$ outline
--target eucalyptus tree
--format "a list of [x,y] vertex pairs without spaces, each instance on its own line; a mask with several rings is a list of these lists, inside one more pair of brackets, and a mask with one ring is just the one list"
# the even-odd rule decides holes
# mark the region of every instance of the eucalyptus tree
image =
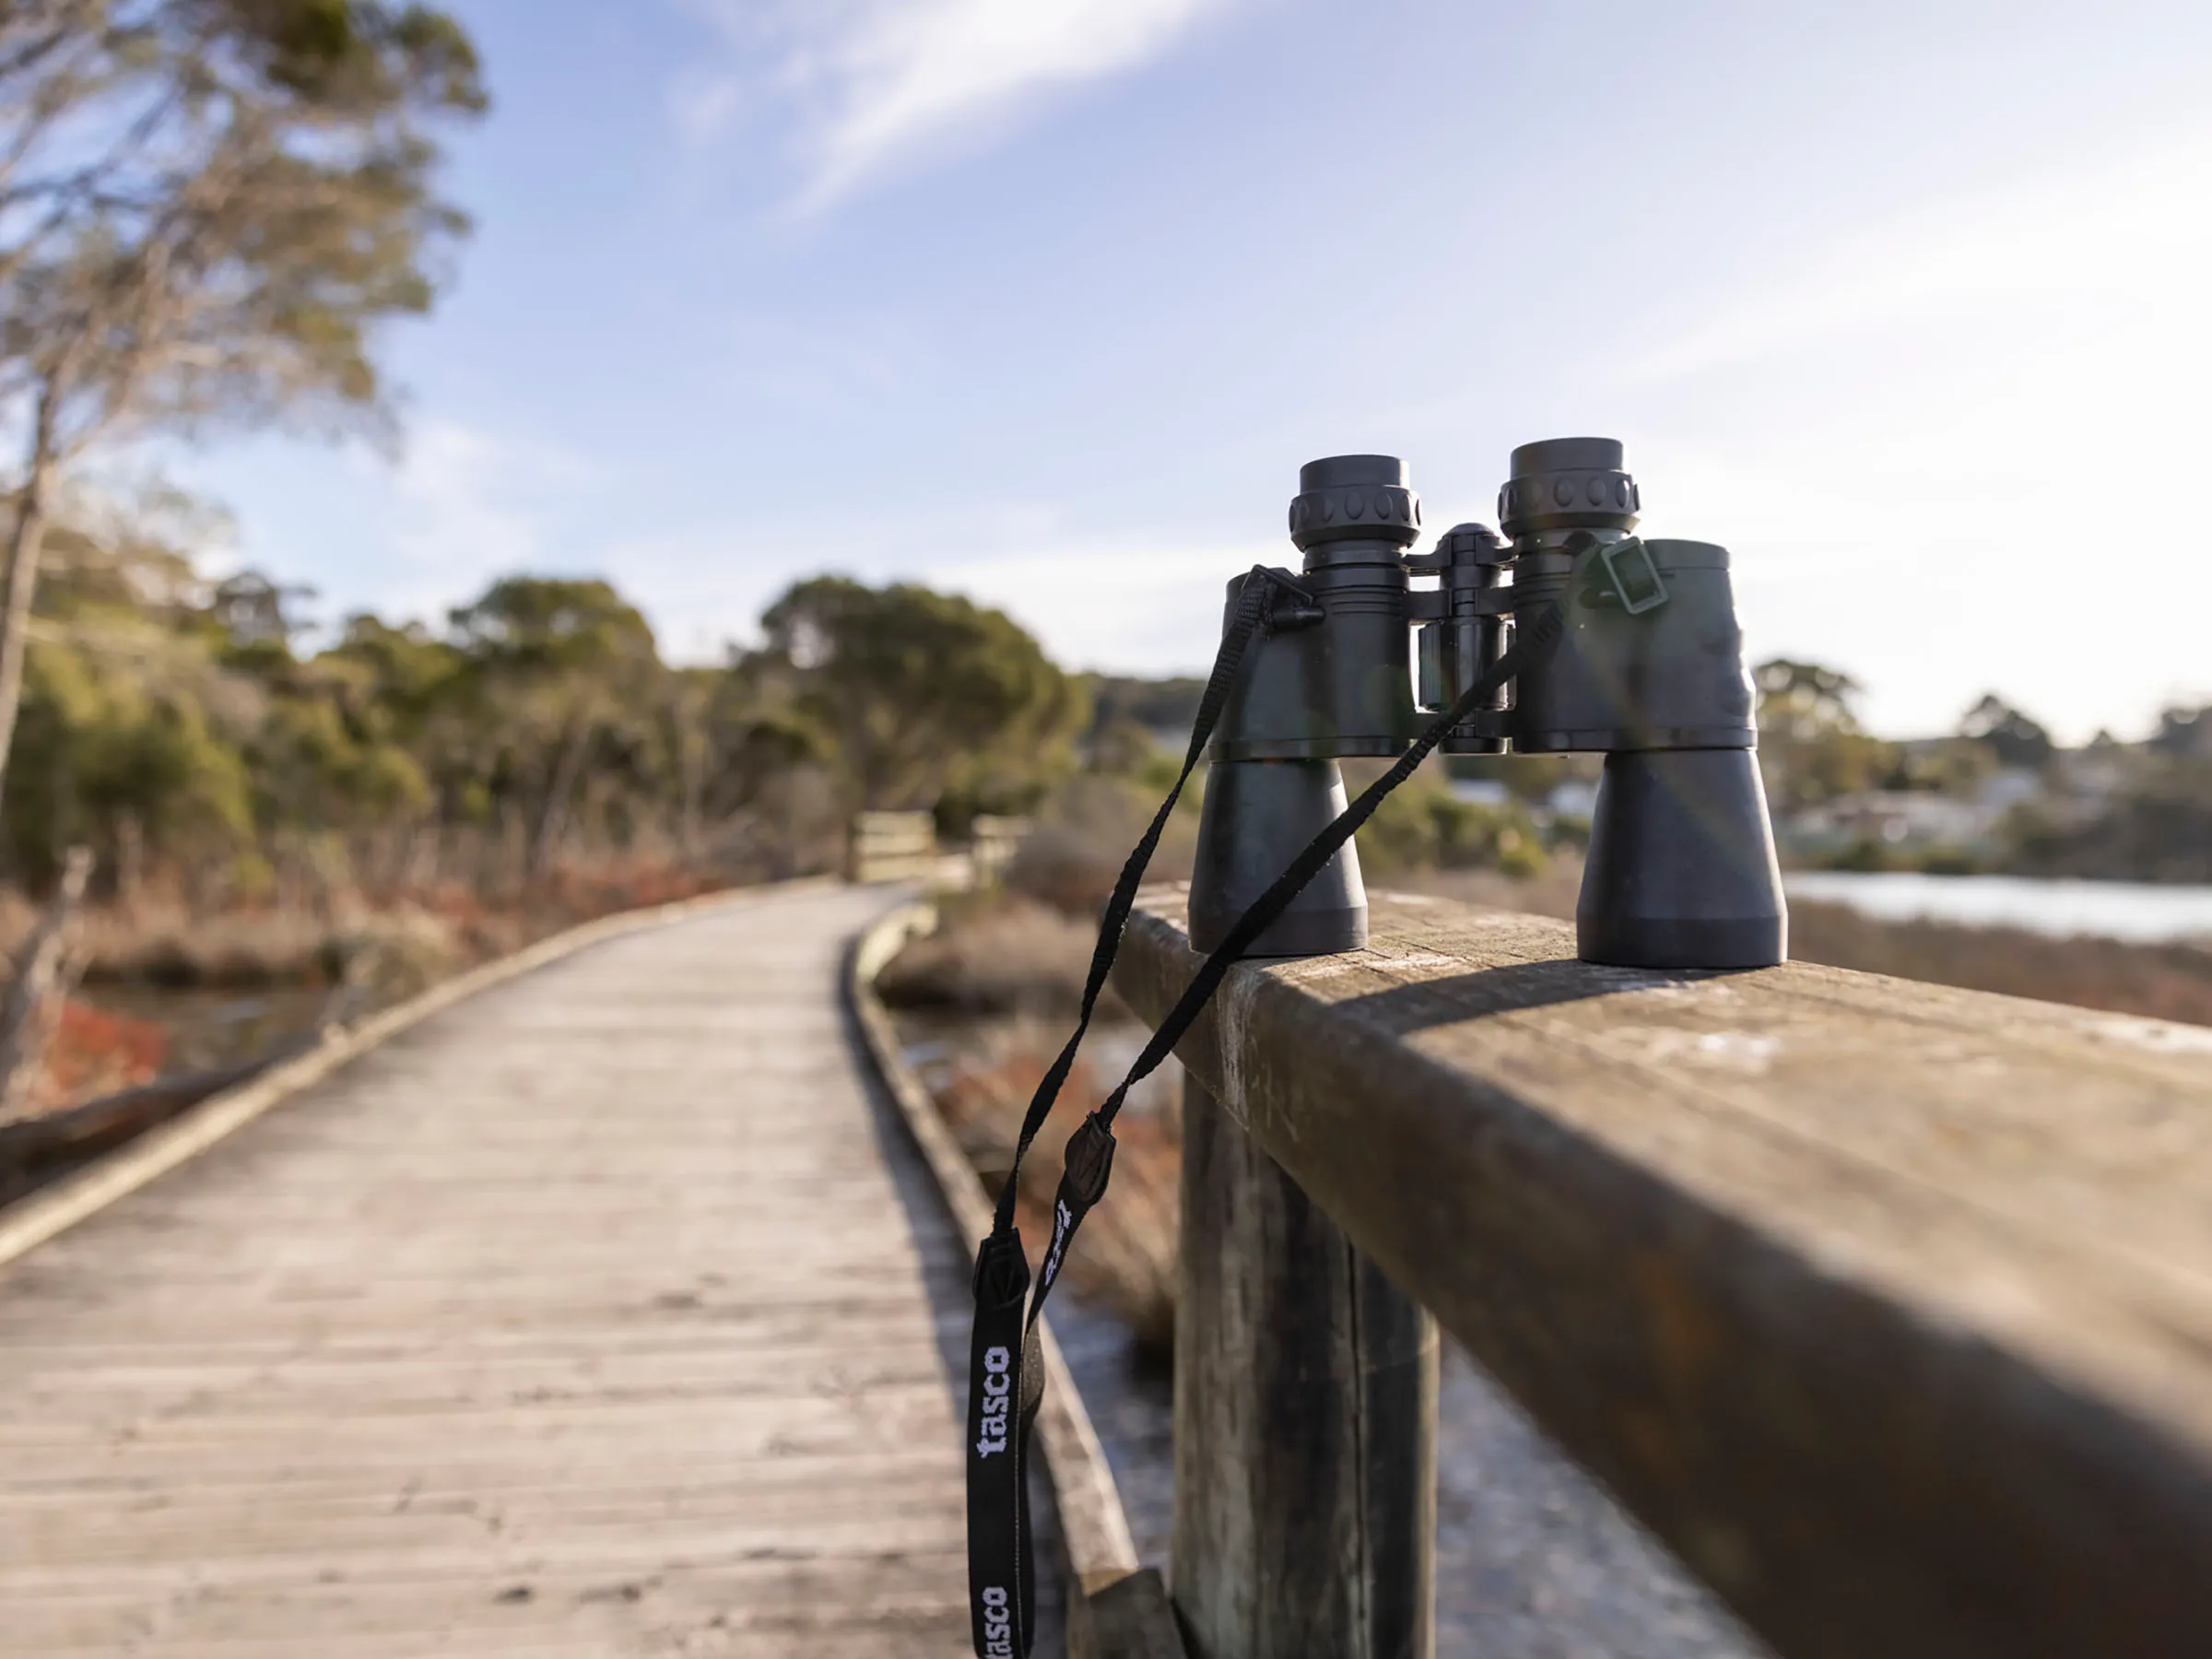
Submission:
[[640,612],[602,580],[514,576],[498,580],[474,601],[449,613],[451,635],[469,666],[500,790],[528,811],[527,868],[534,875],[548,865],[594,752],[635,712],[650,709],[665,674],[651,629]]
[[1846,673],[1818,664],[1779,658],[1760,664],[1752,673],[1757,688],[1760,762],[1770,795],[1781,808],[1804,807],[1874,787],[1897,767],[1900,759],[1896,747],[1865,732],[1853,706],[1862,686]]
[[445,253],[467,223],[435,190],[441,129],[486,107],[475,51],[461,27],[440,10],[365,0],[24,0],[0,8],[0,399],[18,450],[0,618],[0,786],[21,696],[26,632],[61,472],[90,446],[123,436],[272,423],[389,435],[393,415],[372,348],[378,323],[430,307]]
[[1082,685],[1050,661],[1036,640],[1002,612],[910,583],[874,589],[848,578],[828,575],[797,582],[762,615],[763,644],[736,664],[733,674],[761,717],[815,732],[841,769],[853,806],[1018,809],[1028,805],[1045,783],[1073,768],[1075,738],[1088,724],[1088,700]]

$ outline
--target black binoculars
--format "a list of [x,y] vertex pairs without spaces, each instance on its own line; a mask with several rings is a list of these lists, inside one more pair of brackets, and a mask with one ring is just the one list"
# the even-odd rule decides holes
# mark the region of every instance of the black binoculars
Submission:
[[[1559,606],[1558,640],[1442,740],[1446,754],[1601,752],[1605,757],[1577,914],[1579,956],[1588,961],[1655,968],[1747,968],[1786,959],[1786,918],[1768,810],[1757,767],[1755,707],[1724,547],[1698,541],[1637,538],[1640,495],[1616,440],[1570,437],[1516,448],[1497,506],[1501,535],[1478,523],[1455,525],[1425,555],[1411,555],[1422,517],[1403,461],[1380,455],[1336,456],[1307,464],[1288,519],[1303,569],[1276,572],[1267,624],[1253,641],[1213,739],[1190,907],[1194,945],[1209,951],[1296,853],[1347,805],[1338,758],[1399,756],[1424,725],[1420,710],[1447,711],[1509,651],[1517,613]],[[1349,843],[1253,946],[1252,955],[1307,955],[1364,945],[1368,910],[1354,847]],[[1230,582],[1228,612],[1235,612],[1252,575]]]

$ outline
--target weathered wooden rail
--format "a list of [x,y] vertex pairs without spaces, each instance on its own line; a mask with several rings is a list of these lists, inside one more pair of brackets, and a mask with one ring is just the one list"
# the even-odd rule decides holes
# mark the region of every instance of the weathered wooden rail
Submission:
[[[1373,1599],[1418,1594],[1434,1522],[1422,1492],[1374,1490],[1370,1472],[1418,1466],[1434,1398],[1429,1333],[1361,1326],[1362,1275],[1379,1270],[1459,1336],[1556,1441],[1595,1474],[1766,1640],[1790,1659],[2178,1658],[2212,1653],[2212,1032],[1796,964],[1747,974],[1668,974],[1579,964],[1567,926],[1430,900],[1377,897],[1367,951],[1237,969],[1179,1051],[1190,1073],[1178,1357],[1174,1603],[1200,1659],[1419,1651],[1427,1610]],[[1152,889],[1131,925],[1115,982],[1141,1015],[1159,1019],[1195,971],[1177,890]]]

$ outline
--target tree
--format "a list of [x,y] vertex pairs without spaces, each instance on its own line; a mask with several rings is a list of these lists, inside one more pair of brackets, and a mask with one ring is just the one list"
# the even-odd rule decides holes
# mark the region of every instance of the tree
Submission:
[[1796,742],[1811,742],[1835,732],[1855,733],[1860,729],[1852,701],[1863,688],[1849,674],[1817,664],[1779,658],[1759,665],[1753,675],[1759,696],[1758,716],[1762,738],[1771,735]]
[[1852,702],[1862,688],[1848,674],[1817,664],[1777,658],[1758,665],[1753,677],[1759,694],[1758,721],[1761,763],[1770,794],[1783,807],[1801,807],[1871,788],[1894,763],[1894,747],[1863,732]]
[[1960,720],[1958,735],[1988,747],[2002,767],[2037,769],[2050,760],[2055,747],[2048,729],[1991,692],[1983,696]]
[[594,746],[618,716],[640,711],[663,672],[651,629],[641,615],[604,581],[514,577],[500,580],[477,600],[450,614],[455,641],[483,693],[502,711],[498,729],[545,759],[528,841],[528,868],[535,874],[548,864]]
[[1049,661],[1036,641],[1003,613],[912,584],[874,589],[846,577],[823,577],[799,582],[763,615],[764,646],[740,661],[735,672],[763,719],[794,720],[822,735],[844,773],[854,807],[933,807],[954,791],[974,810],[1010,810],[1025,806],[1045,782],[1073,766],[1073,742],[1088,715],[1080,685]]
[[438,10],[359,0],[30,0],[0,15],[0,396],[20,415],[22,445],[0,619],[0,788],[20,703],[27,630],[58,477],[73,458],[101,439],[130,431],[276,423],[388,431],[391,416],[370,347],[377,323],[429,308],[434,258],[466,222],[432,192],[435,124],[485,108],[475,53],[461,27]]
[[2155,752],[2178,759],[2212,762],[2212,703],[2192,708],[2175,704],[2161,711],[2158,731],[2148,739],[2148,747]]
[[43,554],[50,568],[27,659],[22,720],[17,735],[18,783],[0,805],[17,869],[36,882],[61,871],[69,845],[91,846],[125,888],[134,882],[143,853],[226,854],[252,836],[247,780],[231,739],[259,718],[259,688],[227,668],[221,630],[206,612],[206,585],[193,570],[190,547],[221,533],[221,517],[172,489],[151,487],[99,499],[65,491]]
[[1458,799],[1444,782],[1424,770],[1386,798],[1372,818],[1358,831],[1358,847],[1363,865],[1371,875],[1385,876],[1406,870],[1493,868],[1521,878],[1540,874],[1547,861],[1536,826],[1526,808],[1516,802],[1495,806]]

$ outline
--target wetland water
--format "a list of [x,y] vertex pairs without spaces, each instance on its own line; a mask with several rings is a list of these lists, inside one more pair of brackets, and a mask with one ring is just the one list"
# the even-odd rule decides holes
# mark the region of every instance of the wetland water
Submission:
[[1902,872],[1802,871],[1785,874],[1785,891],[1794,898],[1841,903],[1883,921],[1924,920],[1970,926],[2011,926],[2058,936],[2088,935],[2142,944],[2212,940],[2212,887],[2078,880],[2051,880],[1994,876],[1948,877]]

